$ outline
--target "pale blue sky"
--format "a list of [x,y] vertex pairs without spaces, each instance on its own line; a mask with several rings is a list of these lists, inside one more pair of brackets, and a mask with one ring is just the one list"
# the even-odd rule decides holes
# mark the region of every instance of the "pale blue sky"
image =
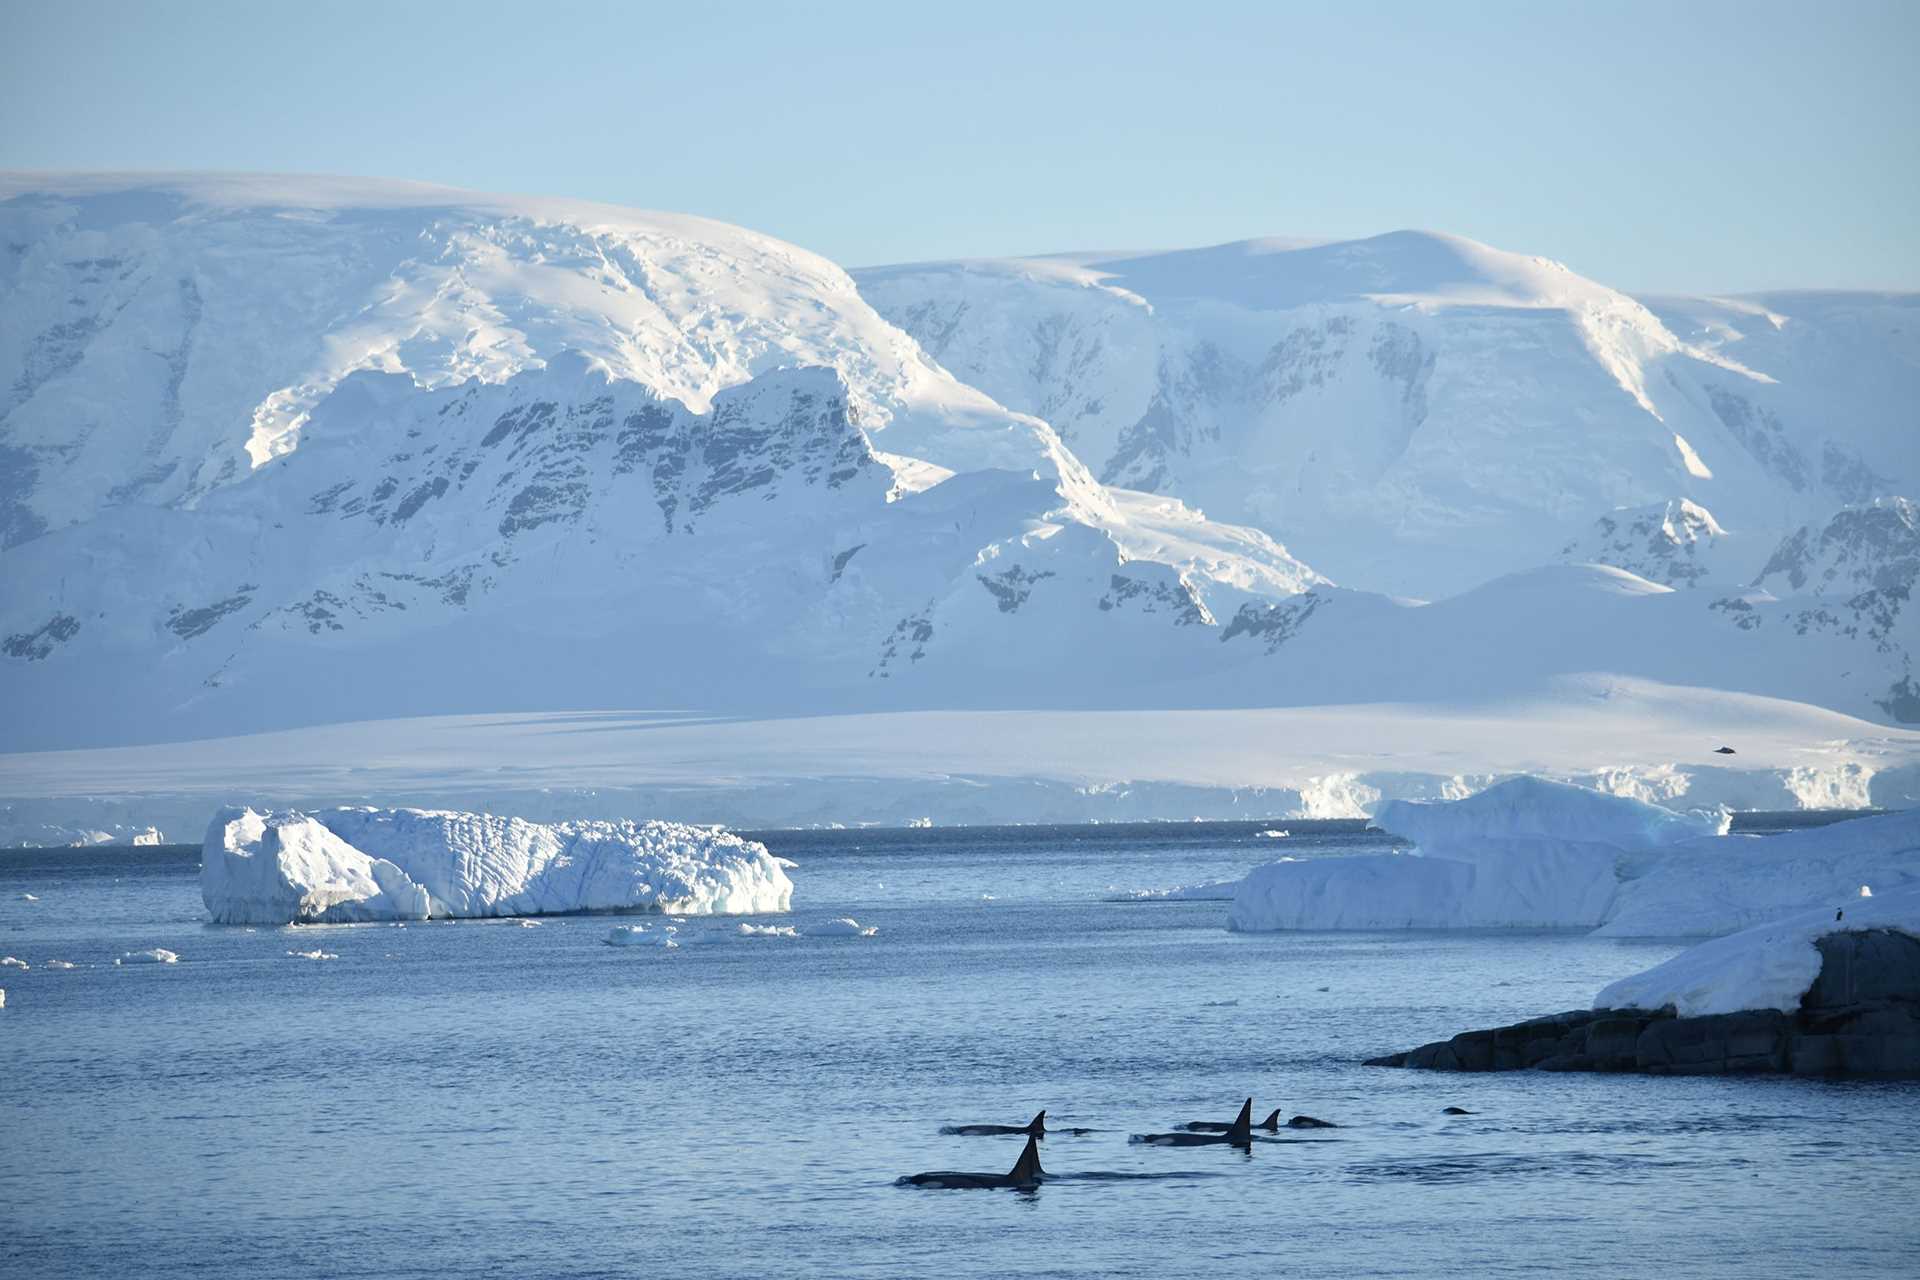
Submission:
[[220,3],[150,4],[0,0],[0,167],[278,170],[405,177],[489,190],[564,195],[699,213],[769,231],[851,265],[939,257],[1196,245],[1261,235],[1361,236],[1408,226],[1438,229],[1557,259],[1619,288],[1705,291],[1802,286],[1920,288],[1920,95],[1912,69],[1920,44],[1920,2],[1731,3],[1147,4],[780,5]]

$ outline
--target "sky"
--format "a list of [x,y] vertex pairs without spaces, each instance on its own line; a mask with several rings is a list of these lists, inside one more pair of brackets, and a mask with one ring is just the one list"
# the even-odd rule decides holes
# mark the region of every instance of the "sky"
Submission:
[[937,258],[1193,246],[1259,236],[1359,237],[1407,227],[1446,231],[1563,262],[1612,286],[1637,291],[1712,292],[1800,287],[1920,289],[1920,93],[1910,68],[1920,41],[1920,2],[1404,3],[894,4],[302,3],[201,1],[191,5],[0,0],[0,169],[246,170],[400,177],[497,192],[561,195],[705,215],[772,233],[852,266]]

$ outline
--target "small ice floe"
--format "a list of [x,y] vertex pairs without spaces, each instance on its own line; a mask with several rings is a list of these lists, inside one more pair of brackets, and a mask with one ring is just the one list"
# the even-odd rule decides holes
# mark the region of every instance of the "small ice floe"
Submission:
[[1868,899],[1874,897],[1870,885],[1862,884],[1860,888],[1858,896],[1863,899]]
[[180,958],[176,952],[162,948],[153,948],[146,950],[126,953],[114,961],[115,965],[156,964],[176,964]]
[[532,919],[520,918],[517,923],[519,927],[528,929],[540,927],[540,922]]
[[289,957],[318,961],[338,960],[338,953],[330,953],[317,948],[309,951],[302,951],[290,950],[285,953]]
[[877,927],[863,927],[853,918],[840,918],[819,924],[807,926],[802,935],[806,937],[869,937],[877,934]]
[[1202,1003],[1201,1007],[1206,1008],[1216,1008],[1237,1007],[1240,1003],[1238,999],[1225,999],[1227,1000],[1207,1001]]
[[910,829],[930,829],[935,825],[931,817],[919,817],[909,820],[906,825]]
[[725,943],[735,936],[724,931],[716,930],[682,931],[676,934],[676,941],[682,945],[712,945]]
[[45,968],[57,970],[72,970],[77,967],[74,963],[62,960],[51,960],[43,963]]
[[4,1009],[6,994],[4,988],[0,988],[0,1009]]
[[607,945],[621,947],[646,947],[674,948],[678,945],[673,936],[676,931],[672,925],[654,929],[647,925],[621,925],[612,927],[605,941]]
[[1267,829],[1256,833],[1256,838],[1281,839],[1290,838],[1290,831],[1283,829]]
[[23,893],[19,896],[21,900],[29,903],[36,902],[40,900],[37,896],[30,893]]
[[992,902],[997,900],[997,895],[989,894],[982,894],[980,897],[980,901],[985,902]]
[[1108,901],[1126,901],[1145,902],[1168,901],[1232,901],[1243,882],[1239,880],[1195,884],[1161,889],[1134,889],[1110,897]]
[[771,925],[757,925],[742,923],[737,930],[742,937],[773,937],[796,938],[800,936],[797,929],[793,926]]
[[29,963],[11,955],[0,958],[0,967],[16,968],[22,970],[26,970],[30,968]]

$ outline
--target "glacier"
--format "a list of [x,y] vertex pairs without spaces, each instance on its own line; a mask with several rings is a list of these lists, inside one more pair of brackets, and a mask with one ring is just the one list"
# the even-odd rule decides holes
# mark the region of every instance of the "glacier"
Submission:
[[1859,818],[1824,827],[1764,837],[1727,834],[1726,812],[1679,813],[1647,802],[1523,776],[1455,801],[1387,803],[1374,819],[1384,829],[1415,841],[1410,852],[1267,864],[1249,873],[1232,898],[1227,927],[1237,931],[1498,928],[1580,929],[1611,937],[1716,936],[1848,898],[1863,884],[1901,888],[1920,885],[1920,810]]
[[491,917],[598,911],[642,910],[688,914],[785,912],[793,890],[783,865],[761,845],[718,829],[662,822],[564,822],[543,824],[479,813],[360,807],[307,812],[222,808],[207,827],[201,875],[202,898],[215,923],[268,925]]

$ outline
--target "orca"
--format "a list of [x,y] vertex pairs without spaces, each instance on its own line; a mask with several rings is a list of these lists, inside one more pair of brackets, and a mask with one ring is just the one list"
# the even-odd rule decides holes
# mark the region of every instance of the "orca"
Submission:
[[944,1126],[938,1131],[944,1135],[980,1136],[1023,1135],[1038,1139],[1046,1138],[1046,1112],[1043,1108],[1028,1124],[1022,1126],[989,1124],[973,1124]]
[[1287,1127],[1293,1129],[1315,1129],[1341,1127],[1336,1124],[1305,1115],[1296,1115],[1287,1121]]
[[1733,748],[1724,745],[1715,749],[1714,754],[1731,755],[1738,753]]
[[1444,1108],[1442,1114],[1451,1116],[1468,1115],[1476,1114],[1475,1113],[1463,1108],[1456,1106],[1449,1106]]
[[1041,1166],[1038,1153],[1038,1135],[1029,1134],[1022,1155],[1008,1174],[998,1174],[971,1172],[938,1171],[902,1176],[895,1184],[935,1189],[1003,1189],[1034,1190],[1047,1175]]
[[[1229,1122],[1207,1121],[1190,1121],[1174,1126],[1177,1131],[1203,1133],[1225,1133],[1233,1127]],[[1280,1109],[1275,1109],[1268,1117],[1251,1127],[1269,1132],[1277,1132],[1280,1127]]]
[[1252,1144],[1251,1098],[1247,1098],[1235,1121],[1222,1133],[1174,1132],[1131,1136],[1131,1141],[1162,1146],[1230,1145],[1250,1149]]

